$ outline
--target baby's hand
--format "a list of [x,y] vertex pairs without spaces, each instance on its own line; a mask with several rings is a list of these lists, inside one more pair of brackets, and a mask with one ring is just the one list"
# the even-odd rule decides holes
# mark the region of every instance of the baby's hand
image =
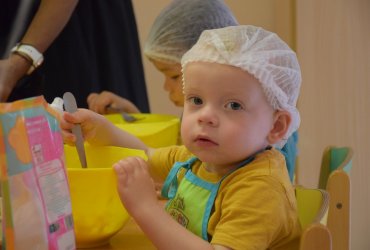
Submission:
[[107,114],[108,112],[107,107],[109,107],[113,105],[116,98],[119,98],[113,93],[108,91],[104,91],[100,93],[92,93],[88,96],[87,101],[89,109],[101,114]]
[[60,120],[60,125],[62,130],[62,134],[64,142],[70,145],[75,145],[76,138],[71,130],[75,124],[80,124],[83,134],[84,139],[87,140],[94,138],[96,133],[96,128],[99,123],[94,121],[99,119],[94,117],[99,115],[89,110],[85,109],[78,109],[78,112],[72,113],[64,112]]
[[120,161],[113,166],[115,170],[117,175],[118,185],[118,191],[122,202],[127,210],[133,217],[140,216],[142,209],[150,209],[150,207],[158,205],[158,201],[154,183],[149,173],[147,164],[142,158],[138,157],[130,157]]
[[103,91],[100,93],[92,93],[88,96],[87,101],[89,109],[100,114],[118,113],[122,112],[133,113],[140,113],[139,109],[131,102],[128,100],[111,92],[107,91]]

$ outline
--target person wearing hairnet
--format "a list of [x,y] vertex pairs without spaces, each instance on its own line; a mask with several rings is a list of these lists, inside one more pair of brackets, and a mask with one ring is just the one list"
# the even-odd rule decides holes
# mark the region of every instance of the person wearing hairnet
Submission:
[[[301,84],[301,73],[296,54],[276,34],[254,26],[242,25],[204,31],[197,42],[182,58],[184,105],[181,130],[183,145],[151,149],[135,137],[116,127],[102,116],[90,110],[82,109],[72,114],[65,113],[61,122],[65,143],[72,143],[76,140],[70,130],[76,123],[81,124],[86,140],[92,143],[136,148],[146,150],[148,161],[138,157],[132,157],[121,160],[113,166],[117,174],[119,195],[126,209],[143,231],[158,249],[297,249],[301,232],[294,189],[290,181],[283,155],[274,147],[283,145],[292,132],[299,128],[300,116],[296,106]],[[164,182],[161,194],[169,199],[165,209],[157,201],[153,180]]]
[[[170,99],[177,107],[183,107],[184,103],[184,97],[182,91],[182,86],[181,59],[184,53],[190,49],[195,44],[203,30],[219,28],[238,25],[238,22],[231,11],[222,0],[190,0],[184,1],[178,0],[174,0],[165,8],[161,12],[154,22],[152,26],[145,44],[144,50],[144,54],[165,77],[164,88],[169,94]],[[106,114],[109,110],[107,107],[130,113],[136,113],[141,111],[132,103],[126,99],[112,92],[104,91],[99,94],[95,93],[90,94],[88,98],[89,109],[102,114]],[[293,182],[297,151],[298,133],[294,132],[282,150],[282,152],[285,156],[290,178]]]
[[[155,20],[150,30],[144,46],[144,54],[165,77],[164,86],[164,90],[168,92],[170,100],[178,107],[183,107],[183,98],[181,82],[181,58],[185,52],[191,48],[195,43],[203,30],[238,25],[237,21],[232,13],[222,0],[190,0],[184,1],[178,0],[174,0],[162,10]],[[104,91],[99,94],[95,93],[90,94],[88,98],[89,109],[102,114],[108,113],[111,110],[119,110],[131,113],[135,113],[140,112],[138,108],[127,100],[112,92]],[[107,109],[108,106],[113,109]]]

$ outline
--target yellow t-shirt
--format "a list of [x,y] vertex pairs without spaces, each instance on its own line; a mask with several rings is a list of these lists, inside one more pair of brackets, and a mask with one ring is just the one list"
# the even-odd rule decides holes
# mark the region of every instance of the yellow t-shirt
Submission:
[[[214,211],[209,219],[208,232],[212,237],[211,244],[222,245],[234,249],[252,250],[271,249],[298,249],[301,229],[298,219],[297,208],[294,191],[286,168],[284,156],[275,149],[271,149],[257,155],[254,161],[230,174],[221,183],[218,194],[215,200]],[[174,146],[156,150],[150,160],[151,168],[154,173],[164,179],[176,161],[183,162],[193,155],[183,146]],[[191,170],[199,177],[210,182],[218,182],[223,176],[208,172],[200,161],[196,161]]]

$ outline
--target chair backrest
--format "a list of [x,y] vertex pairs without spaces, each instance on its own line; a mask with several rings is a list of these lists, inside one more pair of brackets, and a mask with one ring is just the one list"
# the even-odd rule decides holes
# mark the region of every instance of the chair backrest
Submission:
[[329,176],[333,171],[338,170],[342,170],[349,174],[352,167],[352,162],[353,152],[352,148],[348,147],[340,147],[328,146],[324,151],[322,158],[320,174],[319,184],[318,188],[326,190]]
[[351,205],[350,198],[350,178],[347,172],[341,170],[336,170],[330,174],[327,185],[327,190],[330,195],[330,199],[329,208],[327,219],[327,226],[331,233],[332,237],[333,249],[340,250],[350,250],[350,209]]
[[325,215],[328,209],[329,203],[329,194],[325,190],[317,189],[309,189],[298,185],[295,189],[296,198],[297,200],[298,212],[299,220],[301,224],[303,230],[300,242],[300,250],[331,250],[331,236],[330,232],[326,226],[320,223],[320,222]]
[[300,186],[295,186],[295,193],[297,201],[298,212],[299,220],[303,230],[310,224],[315,222],[319,223],[326,213],[328,209],[329,205],[329,194],[325,190],[317,189],[311,189]]
[[322,159],[319,183],[319,188],[324,189],[329,193],[330,197],[329,211],[327,217],[327,226],[331,233],[333,249],[340,250],[346,250],[350,249],[350,179],[349,174],[352,168],[353,151],[351,147],[340,147],[328,146],[324,151]]
[[312,224],[311,224],[303,231],[300,242],[300,246],[299,250],[328,250],[335,249],[332,246],[331,235],[329,230],[325,225],[318,223],[314,223]]

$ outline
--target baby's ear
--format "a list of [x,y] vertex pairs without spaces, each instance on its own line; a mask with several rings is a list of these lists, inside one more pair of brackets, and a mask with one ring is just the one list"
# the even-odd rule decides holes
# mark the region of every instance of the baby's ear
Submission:
[[276,111],[274,114],[274,123],[272,128],[270,132],[267,137],[268,141],[271,145],[276,143],[282,139],[285,135],[286,134],[288,129],[291,122],[291,120],[290,113],[286,111]]

